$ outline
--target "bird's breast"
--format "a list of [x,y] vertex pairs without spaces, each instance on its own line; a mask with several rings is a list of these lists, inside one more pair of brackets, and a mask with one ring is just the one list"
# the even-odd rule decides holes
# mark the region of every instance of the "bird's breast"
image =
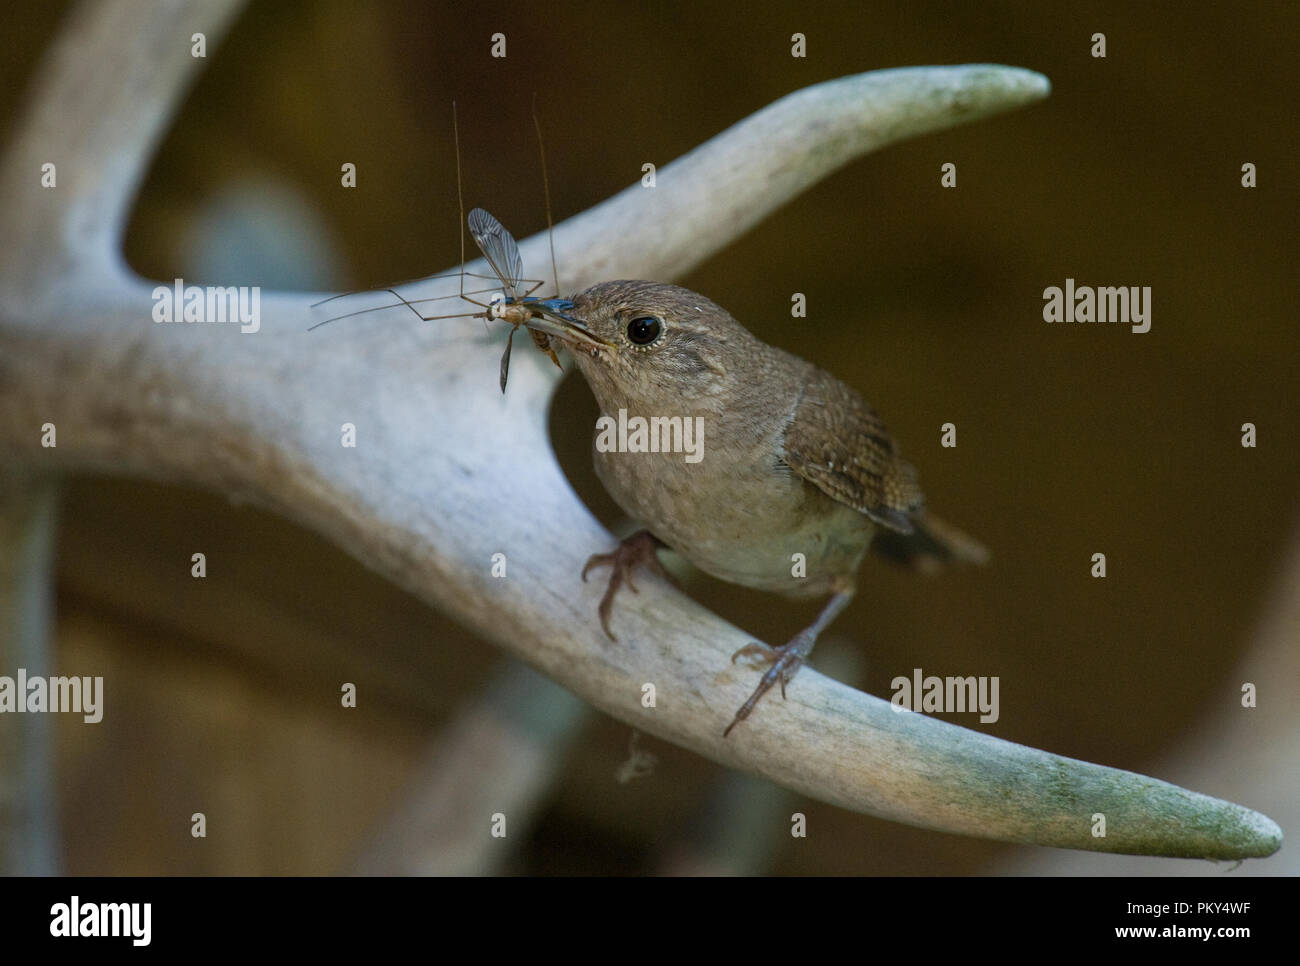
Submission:
[[[799,596],[820,596],[828,592],[834,579],[853,574],[865,553],[875,529],[865,516],[823,494],[784,465],[772,440],[735,440],[735,434],[709,433],[710,420],[702,419],[703,434],[692,441],[697,447],[688,453],[660,445],[652,452],[630,435],[634,427],[626,416],[622,425],[612,416],[614,436],[601,437],[599,423],[593,453],[596,473],[611,496],[626,513],[699,568],[719,578],[736,584]],[[620,439],[621,428],[630,434]]]

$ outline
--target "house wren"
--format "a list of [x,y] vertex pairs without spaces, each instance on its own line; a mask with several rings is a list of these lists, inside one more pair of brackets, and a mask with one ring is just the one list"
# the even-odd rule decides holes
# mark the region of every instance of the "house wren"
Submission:
[[[568,319],[538,318],[527,324],[570,350],[594,394],[607,428],[619,422],[618,446],[611,431],[596,435],[595,472],[620,508],[644,527],[610,553],[593,555],[582,572],[607,564],[613,570],[598,612],[607,635],[614,595],[639,563],[661,572],[655,549],[664,544],[706,572],[725,581],[797,597],[831,596],[814,623],[780,648],[752,642],[732,657],[757,657],[771,665],[723,735],[748,716],[762,696],[779,680],[782,692],[809,655],[820,632],[845,608],[854,593],[857,570],[869,546],[895,561],[928,571],[950,561],[984,562],[987,552],[971,538],[925,514],[914,468],[902,459],[882,420],[856,392],[830,374],[789,353],[759,341],[718,304],[682,287],[644,281],[615,281],[596,285],[573,297]],[[680,427],[690,428],[694,452],[682,453]],[[642,416],[641,438],[622,432]]]

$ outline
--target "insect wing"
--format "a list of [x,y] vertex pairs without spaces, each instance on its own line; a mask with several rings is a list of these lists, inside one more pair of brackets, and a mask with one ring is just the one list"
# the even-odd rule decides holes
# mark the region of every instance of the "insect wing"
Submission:
[[514,238],[494,216],[479,207],[470,211],[467,221],[470,232],[480,250],[507,290],[508,295],[515,299],[519,298],[517,287],[523,276],[522,258]]

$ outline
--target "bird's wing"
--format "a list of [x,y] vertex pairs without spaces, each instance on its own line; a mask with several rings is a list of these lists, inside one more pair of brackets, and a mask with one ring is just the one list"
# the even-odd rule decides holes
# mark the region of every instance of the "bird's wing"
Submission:
[[825,371],[813,367],[784,436],[785,461],[800,476],[836,500],[857,510],[877,523],[899,533],[910,534],[914,529],[910,516],[923,508],[924,501],[913,467],[898,456],[893,439],[877,414],[855,391]]

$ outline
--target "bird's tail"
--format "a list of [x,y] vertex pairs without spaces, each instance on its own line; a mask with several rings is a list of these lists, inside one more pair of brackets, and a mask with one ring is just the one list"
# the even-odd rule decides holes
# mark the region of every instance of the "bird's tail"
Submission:
[[990,556],[989,551],[979,542],[955,527],[932,515],[925,514],[912,517],[913,533],[905,535],[881,527],[872,543],[872,550],[889,561],[927,574],[939,572],[949,566],[963,564],[986,565]]

